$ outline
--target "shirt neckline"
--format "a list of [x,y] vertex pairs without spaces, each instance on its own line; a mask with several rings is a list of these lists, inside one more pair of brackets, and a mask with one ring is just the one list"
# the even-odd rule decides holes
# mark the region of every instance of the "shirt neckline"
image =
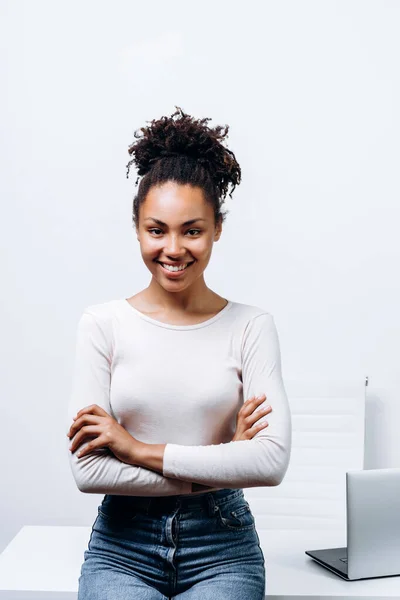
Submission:
[[143,313],[131,305],[126,298],[122,298],[121,301],[125,306],[135,314],[144,320],[157,326],[169,329],[182,330],[188,330],[201,328],[209,325],[213,323],[223,316],[232,306],[233,302],[227,299],[227,304],[217,313],[211,318],[201,322],[195,324],[181,325],[177,325],[165,323],[161,321],[155,319]]

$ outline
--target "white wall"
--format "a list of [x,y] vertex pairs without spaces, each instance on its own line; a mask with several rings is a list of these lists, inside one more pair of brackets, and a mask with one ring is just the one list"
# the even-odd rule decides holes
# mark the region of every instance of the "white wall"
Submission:
[[399,236],[400,81],[398,65],[400,3],[393,1],[295,1],[254,2],[114,1],[0,1],[0,75],[3,89],[0,96],[1,232],[1,397],[2,405],[0,527],[1,550],[24,524],[92,524],[99,498],[77,491],[65,454],[65,412],[69,396],[77,319],[86,305],[132,295],[148,285],[150,275],[141,260],[130,218],[136,171],[126,180],[127,149],[135,130],[152,119],[171,114],[177,105],[196,117],[211,117],[210,125],[230,124],[228,143],[242,167],[243,182],[225,202],[230,213],[206,274],[207,285],[225,297],[263,307],[274,315],[280,337],[284,378],[292,380],[369,380],[367,406],[366,468],[399,466],[400,381],[398,360],[400,347]]

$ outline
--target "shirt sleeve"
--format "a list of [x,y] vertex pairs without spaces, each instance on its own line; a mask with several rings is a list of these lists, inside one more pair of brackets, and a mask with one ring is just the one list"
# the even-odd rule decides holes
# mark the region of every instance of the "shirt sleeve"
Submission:
[[219,444],[190,446],[167,443],[164,451],[163,470],[164,475],[215,487],[238,488],[279,485],[282,481],[289,465],[292,438],[291,415],[288,401],[282,378],[280,347],[278,336],[273,316],[268,313],[263,313],[249,320],[244,332],[242,342],[242,378],[244,402],[255,395],[266,394],[266,399],[259,407],[271,406],[273,411],[263,417],[260,421],[267,420],[269,425],[256,433],[252,439]]
[[[127,464],[121,461],[106,447],[93,450],[83,457],[77,457],[77,451],[70,453],[69,448],[73,438],[66,437],[66,448],[72,473],[79,490],[86,493],[147,496],[165,496],[192,493],[191,482],[172,479],[145,468]],[[72,389],[67,414],[66,433],[73,422],[73,418],[79,410],[92,404],[97,404],[113,417],[109,397],[111,377],[112,347],[111,324],[85,310],[78,323]],[[84,447],[93,437],[85,439],[80,447]]]

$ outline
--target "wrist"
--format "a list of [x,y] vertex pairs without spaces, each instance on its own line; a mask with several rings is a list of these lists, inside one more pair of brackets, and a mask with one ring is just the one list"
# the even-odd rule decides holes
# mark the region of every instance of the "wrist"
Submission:
[[148,444],[135,440],[135,443],[132,450],[132,455],[131,464],[135,466],[144,466],[144,462],[147,454],[147,448]]
[[135,464],[138,466],[147,468],[158,472],[163,474],[163,462],[164,452],[166,444],[149,444],[143,443],[137,454]]

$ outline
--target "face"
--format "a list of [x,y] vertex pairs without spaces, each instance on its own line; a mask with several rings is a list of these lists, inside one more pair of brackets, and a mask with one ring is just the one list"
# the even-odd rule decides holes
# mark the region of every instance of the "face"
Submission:
[[[211,256],[213,243],[219,239],[222,229],[221,224],[215,225],[213,208],[210,203],[206,202],[201,188],[170,182],[157,186],[152,186],[139,210],[139,224],[136,230],[143,260],[157,282],[168,291],[183,291],[201,278]],[[184,266],[184,270],[168,270],[168,265]]]

